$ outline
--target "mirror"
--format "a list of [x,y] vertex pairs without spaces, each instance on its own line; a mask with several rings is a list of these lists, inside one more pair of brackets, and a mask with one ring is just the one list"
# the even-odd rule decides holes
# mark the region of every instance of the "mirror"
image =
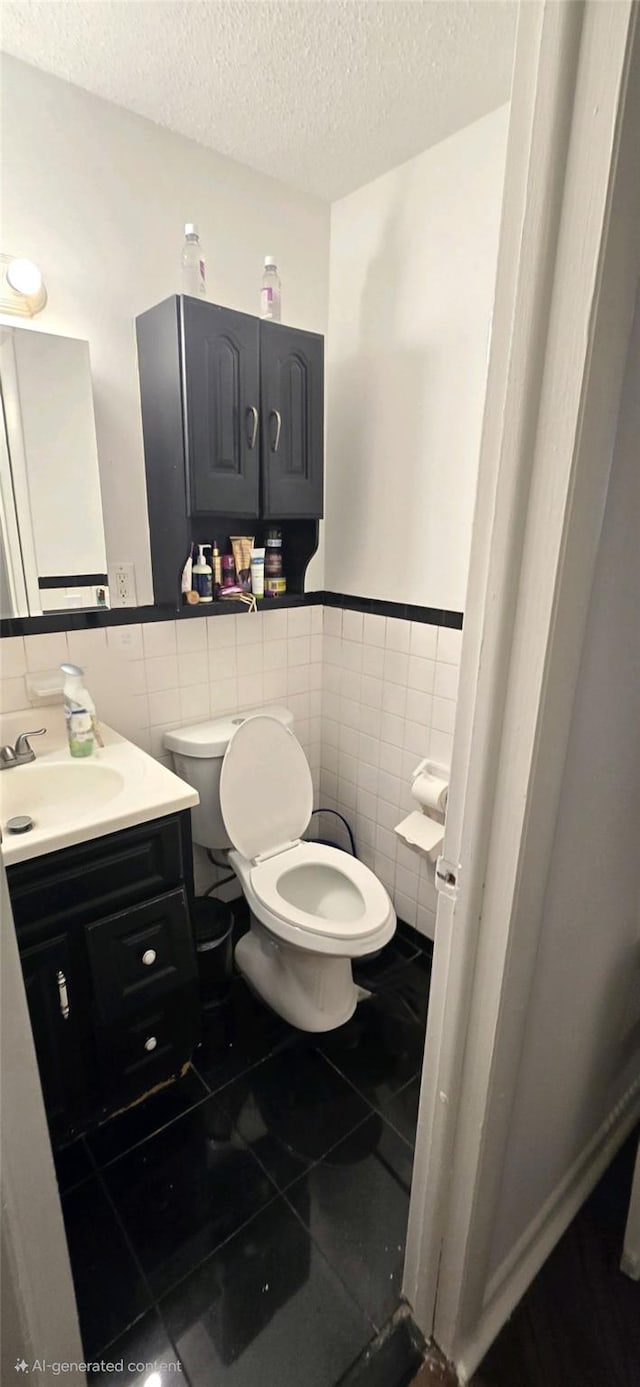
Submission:
[[14,326],[0,325],[0,390],[2,410],[0,433],[0,615],[4,618],[108,606],[107,566],[88,342]]

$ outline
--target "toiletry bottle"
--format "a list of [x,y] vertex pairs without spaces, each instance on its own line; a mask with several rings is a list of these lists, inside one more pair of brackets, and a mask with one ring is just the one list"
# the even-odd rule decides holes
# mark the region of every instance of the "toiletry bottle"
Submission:
[[97,723],[95,704],[84,684],[84,672],[81,667],[65,662],[60,667],[65,677],[63,688],[64,708],[69,749],[72,757],[85,758],[91,756],[94,752],[96,744],[102,744]]
[[265,255],[260,301],[260,318],[277,322],[281,321],[281,283],[278,273],[277,266],[274,256]]
[[235,585],[235,564],[233,554],[223,554],[221,557],[222,581],[222,585],[224,588]]
[[204,253],[200,244],[197,226],[188,222],[185,226],[185,237],[181,259],[181,286],[183,294],[198,297],[206,297],[206,274]]
[[265,566],[265,550],[263,546],[251,549],[251,589],[256,599],[260,599],[264,598]]
[[214,599],[218,597],[222,583],[222,564],[220,551],[216,539],[214,539],[212,547],[213,592]]
[[265,558],[265,578],[278,578],[282,576],[283,569],[282,550],[282,532],[277,529],[271,529],[267,532],[265,544],[266,551]]
[[198,558],[192,569],[192,578],[195,590],[199,593],[201,603],[212,603],[213,576],[211,566],[207,563],[204,551],[212,546],[205,544],[198,544]]

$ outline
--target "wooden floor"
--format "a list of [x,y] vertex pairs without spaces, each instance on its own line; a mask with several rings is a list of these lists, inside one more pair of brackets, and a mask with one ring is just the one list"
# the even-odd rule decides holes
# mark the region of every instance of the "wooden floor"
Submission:
[[640,1285],[620,1273],[619,1266],[638,1136],[637,1132],[620,1153],[549,1258],[472,1380],[472,1387],[640,1387]]

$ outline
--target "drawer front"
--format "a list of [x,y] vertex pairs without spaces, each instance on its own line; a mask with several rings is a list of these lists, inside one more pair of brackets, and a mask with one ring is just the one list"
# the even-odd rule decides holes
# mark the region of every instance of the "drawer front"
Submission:
[[96,1007],[100,1020],[108,1024],[144,1007],[196,978],[197,965],[186,892],[182,886],[172,891],[86,926],[85,932]]
[[15,925],[19,937],[33,936],[49,929],[58,920],[63,921],[66,929],[75,922],[103,916],[127,904],[142,900],[177,885],[184,877],[183,829],[180,816],[174,815],[81,844],[9,867],[8,875]]
[[197,987],[193,984],[148,1007],[118,1025],[100,1029],[96,1032],[106,1088],[123,1095],[135,1094],[139,1097],[158,1083],[174,1074],[191,1056],[199,1038]]

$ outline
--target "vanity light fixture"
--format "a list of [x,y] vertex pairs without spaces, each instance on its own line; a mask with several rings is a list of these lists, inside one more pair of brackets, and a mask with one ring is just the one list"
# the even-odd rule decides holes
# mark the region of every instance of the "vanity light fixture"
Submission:
[[43,309],[47,301],[47,295],[41,271],[35,263],[23,257],[14,257],[0,254],[0,313],[26,317],[32,317]]

